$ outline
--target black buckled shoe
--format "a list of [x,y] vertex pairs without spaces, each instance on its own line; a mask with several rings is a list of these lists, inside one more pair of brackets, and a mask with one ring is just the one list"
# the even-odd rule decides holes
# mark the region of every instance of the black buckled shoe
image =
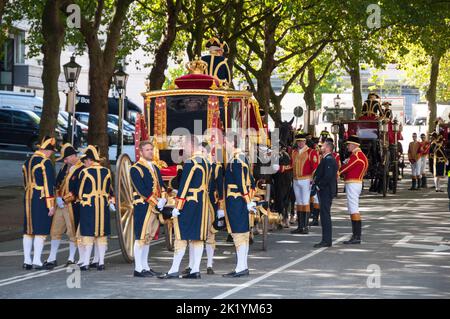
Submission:
[[134,269],[133,277],[140,277],[142,278],[147,277],[144,272],[144,271],[139,272],[135,270]]
[[146,277],[156,277],[161,275],[161,273],[160,272],[156,272],[152,269],[146,270],[144,268],[143,272]]
[[105,265],[104,264],[100,265],[100,263],[97,267],[97,270],[100,271],[104,271],[105,269]]
[[24,270],[31,270],[33,269],[33,265],[24,263],[22,267]]
[[47,269],[50,270],[54,269],[57,265],[56,259],[55,261],[50,261],[52,262],[45,261],[43,266]]
[[311,221],[310,226],[319,226],[319,222],[318,218],[313,218],[312,223]]
[[357,238],[352,236],[352,238],[350,240],[342,242],[345,244],[361,244],[361,239]]
[[200,272],[197,272],[188,274],[182,276],[183,279],[201,279],[201,277]]
[[183,270],[181,274],[183,275],[190,274],[191,270],[190,266],[189,268],[188,266],[187,268]]
[[73,265],[76,263],[74,261],[68,260],[65,265],[65,267],[70,267],[68,266]]
[[87,271],[91,268],[88,266],[80,266],[80,270],[83,271]]
[[46,270],[47,268],[43,265],[33,265],[35,264],[32,265],[33,269],[38,270]]
[[248,276],[249,274],[249,270],[247,269],[244,270],[239,272],[233,271],[229,273],[223,275],[223,277],[228,278],[235,278],[239,277]]
[[298,233],[299,234],[309,234],[309,231],[308,227],[305,227],[301,229],[300,230]]
[[215,273],[212,267],[207,267],[207,274],[210,275],[214,275]]
[[327,247],[331,247],[332,245],[331,243],[321,242],[319,243],[314,245],[313,247],[316,248]]
[[168,274],[170,273],[165,273],[161,275],[158,276],[159,279],[179,279],[180,277],[179,273],[177,272],[175,273]]
[[289,232],[292,234],[300,234],[302,232],[302,228],[297,228],[291,231]]
[[98,263],[98,262],[94,263],[91,263],[90,262],[89,267],[93,268],[97,268],[99,264]]

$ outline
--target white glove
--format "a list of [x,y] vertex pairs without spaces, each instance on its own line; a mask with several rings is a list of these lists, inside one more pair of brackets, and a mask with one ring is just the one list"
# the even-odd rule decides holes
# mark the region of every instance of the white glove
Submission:
[[255,213],[256,211],[256,203],[254,202],[250,202],[247,204],[247,208],[249,212],[251,212]]
[[280,168],[280,165],[278,164],[274,164],[273,163],[272,168],[275,172],[278,172]]
[[225,217],[224,210],[220,209],[218,210],[217,211],[217,218],[219,219]]
[[159,198],[158,201],[157,208],[160,210],[162,210],[166,204],[167,202],[168,201],[164,198]]
[[112,211],[116,211],[115,205],[112,203],[110,203],[109,206],[109,210]]
[[57,206],[60,208],[64,208],[65,204],[62,198],[61,197],[57,197],[56,200]]
[[172,217],[178,217],[180,215],[180,211],[176,208],[175,207],[172,211]]

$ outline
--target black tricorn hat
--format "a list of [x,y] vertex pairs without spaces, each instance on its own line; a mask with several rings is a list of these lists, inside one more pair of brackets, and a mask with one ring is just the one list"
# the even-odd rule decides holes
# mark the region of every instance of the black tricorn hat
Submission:
[[156,209],[159,211],[165,221],[166,220],[172,218],[172,212],[173,208],[169,207],[165,207],[161,210],[160,211],[157,207]]
[[60,161],[72,155],[77,154],[77,152],[73,146],[69,143],[67,143],[63,145],[60,151],[60,157],[57,158],[56,161]]
[[83,161],[86,159],[90,159],[99,162],[101,161],[101,158],[100,158],[98,146],[94,145],[88,145],[88,146],[85,150],[83,155],[81,156],[81,160]]
[[54,137],[46,136],[42,139],[42,141],[38,146],[39,149],[45,150],[49,150],[56,151],[56,140]]
[[354,144],[359,146],[360,145],[360,141],[359,137],[355,135],[351,135],[347,140],[345,143],[348,144]]
[[378,94],[374,92],[370,92],[368,95],[368,100],[371,96],[375,96],[378,100],[380,98]]
[[[212,226],[216,231],[218,231],[226,229],[225,217],[224,219],[223,217],[219,219],[216,218],[213,223]],[[221,226],[218,225],[219,221],[223,221],[223,225]]]
[[295,140],[296,142],[299,141],[306,141],[306,135],[303,133],[297,133],[295,136]]

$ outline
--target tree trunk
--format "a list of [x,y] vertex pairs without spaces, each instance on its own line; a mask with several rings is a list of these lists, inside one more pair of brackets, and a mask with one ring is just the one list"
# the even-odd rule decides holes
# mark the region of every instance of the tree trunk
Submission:
[[354,108],[355,117],[358,118],[361,114],[363,101],[362,100],[361,79],[360,74],[359,65],[358,63],[352,67],[349,72],[353,88],[352,93]]
[[168,16],[166,30],[162,40],[155,54],[154,63],[149,77],[150,81],[150,90],[160,90],[164,84],[165,78],[164,72],[167,67],[168,63],[169,54],[173,44],[176,38],[177,30],[176,26],[178,13],[181,9],[181,0],[171,1],[173,0],[167,0],[167,4],[168,10],[167,12]]
[[107,132],[108,97],[112,72],[105,70],[101,52],[94,49],[89,49],[89,57],[90,65],[89,72],[90,94],[90,103],[91,107],[88,126],[88,144],[97,145],[100,149],[101,157],[108,159],[109,139]]
[[307,69],[308,75],[308,84],[305,86],[303,86],[304,92],[304,99],[306,106],[306,111],[305,109],[306,114],[304,115],[308,121],[308,123],[305,123],[305,132],[310,133],[314,136],[315,131],[314,124],[311,124],[311,111],[316,111],[315,91],[318,84],[316,77],[314,66],[310,65]]
[[43,107],[40,125],[40,140],[44,135],[54,136],[56,127],[60,101],[58,93],[58,80],[61,72],[60,67],[60,58],[62,47],[64,42],[65,30],[64,20],[61,16],[61,1],[57,0],[47,0],[45,4],[42,19],[42,33],[44,41],[41,50],[44,56],[43,61],[43,71],[41,76],[44,90],[43,101]]
[[431,56],[431,64],[430,81],[429,86],[426,92],[426,98],[428,102],[429,115],[428,118],[428,132],[430,133],[435,130],[435,125],[434,123],[437,117],[437,105],[436,96],[437,84],[439,73],[439,68],[440,60],[442,56],[438,54]]

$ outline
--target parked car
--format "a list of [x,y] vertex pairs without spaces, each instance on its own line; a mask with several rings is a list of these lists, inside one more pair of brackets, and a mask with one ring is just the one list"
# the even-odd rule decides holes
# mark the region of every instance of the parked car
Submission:
[[417,117],[416,119],[415,117],[414,124],[415,125],[426,125],[427,123],[427,118],[425,117]]
[[[27,145],[32,151],[36,150],[39,143],[39,131],[40,117],[36,115],[33,111],[17,109],[9,106],[0,106],[0,144],[17,145]],[[59,146],[63,140],[63,135],[68,133],[63,129],[57,126],[55,136]]]
[[[78,133],[80,137],[80,141],[82,145],[86,144],[87,142],[88,130],[88,126],[85,124],[75,119],[76,124],[77,128],[77,133]],[[69,127],[68,126],[69,113],[65,111],[60,111],[59,113],[59,117],[60,117],[64,120],[65,124],[65,127]]]
[[[117,145],[118,143],[118,126],[110,122],[109,121],[107,125],[109,141],[109,145]],[[76,119],[81,122],[87,125],[88,125],[89,119],[89,113],[81,112],[76,112],[75,115]],[[134,144],[134,140],[133,135],[132,133],[126,130],[124,130],[123,135],[123,143],[126,144]]]
[[[117,126],[119,126],[119,116],[117,115],[112,114],[108,114],[108,122],[115,124]],[[135,126],[125,120],[123,120],[123,125],[124,129],[130,132],[135,133]]]

